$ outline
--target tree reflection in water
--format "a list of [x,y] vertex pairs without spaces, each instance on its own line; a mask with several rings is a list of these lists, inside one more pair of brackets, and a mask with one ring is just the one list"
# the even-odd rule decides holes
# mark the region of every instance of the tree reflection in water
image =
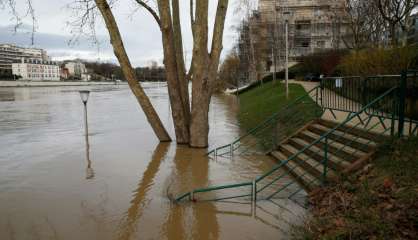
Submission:
[[[213,203],[207,202],[208,203],[178,204],[172,205],[162,229],[163,233],[167,239],[185,239],[189,238],[194,239],[219,239],[219,227],[216,216],[216,208]],[[183,146],[177,146],[176,153],[173,162],[175,166],[170,183],[172,183],[171,188],[171,192],[181,192],[203,186],[207,186],[209,183],[208,175],[209,169],[209,160],[206,154],[206,150],[191,149]]]
[[118,239],[124,240],[131,239],[131,236],[137,232],[137,225],[138,221],[141,217],[144,211],[150,202],[147,196],[152,187],[154,183],[154,179],[160,167],[161,163],[165,158],[169,148],[169,143],[160,143],[155,149],[151,160],[148,165],[146,170],[145,170],[136,190],[134,192],[133,198],[130,203],[131,203],[130,207],[125,215],[125,219],[123,219],[119,228],[119,234]]
[[86,150],[86,158],[87,162],[86,173],[86,179],[93,179],[95,175],[95,173],[92,167],[92,163],[90,157],[90,146],[88,132],[85,136]]

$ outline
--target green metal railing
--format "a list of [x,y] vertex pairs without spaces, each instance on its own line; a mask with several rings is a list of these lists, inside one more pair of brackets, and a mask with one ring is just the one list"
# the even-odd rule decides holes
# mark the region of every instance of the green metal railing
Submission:
[[[326,184],[328,177],[328,173],[335,165],[330,165],[330,156],[334,155],[328,151],[330,143],[345,141],[349,139],[354,143],[356,138],[344,138],[350,134],[350,129],[354,129],[363,126],[362,129],[365,133],[369,133],[379,137],[387,136],[395,132],[393,124],[390,129],[372,114],[367,113],[371,111],[380,111],[379,106],[389,98],[393,99],[393,105],[399,104],[393,96],[398,93],[398,87],[395,86],[384,93],[380,96],[361,108],[360,110],[350,116],[344,121],[320,136],[320,137],[290,157],[274,167],[269,171],[251,181],[234,184],[225,185],[196,189],[180,196],[175,200],[180,201],[185,199],[194,200],[212,201],[241,198],[250,198],[254,201],[260,198],[268,199],[272,199],[280,193],[285,192],[286,197],[292,197],[304,189],[298,185],[296,188],[291,189],[291,185],[296,185],[297,179],[305,176],[303,175],[297,176],[295,180],[291,180],[284,183],[280,180],[291,176],[290,169],[283,169],[289,162],[299,157],[307,151],[312,151],[323,156],[322,161],[318,161],[317,165],[323,168],[321,179],[314,179],[308,184],[312,184],[316,181],[320,181],[321,184]],[[241,188],[243,187],[249,187],[252,191],[240,191],[240,194],[221,196],[218,194],[212,198],[201,198],[195,196],[201,193],[215,192],[220,190]],[[338,151],[342,151],[348,146],[350,146],[350,142],[346,142]],[[323,149],[317,149],[318,143],[324,143]],[[266,193],[264,196],[259,194]]]
[[304,95],[296,99],[287,105],[267,119],[256,126],[245,134],[228,144],[216,148],[208,152],[208,155],[212,157],[251,154],[255,151],[260,151],[264,153],[268,152],[275,148],[278,143],[295,131],[301,126],[312,120],[321,116],[323,112],[321,107],[317,105],[320,89],[319,87],[315,87]]
[[[274,150],[279,142],[296,131],[292,129],[281,136],[277,136],[280,120],[287,122],[292,122],[292,116],[302,109],[298,106],[314,103],[321,106],[321,113],[326,110],[348,112],[347,118],[335,127],[319,134],[319,136],[294,154],[275,166],[269,171],[253,180],[234,184],[215,186],[193,190],[178,197],[176,201],[186,200],[213,201],[242,198],[248,200],[269,199],[280,197],[291,198],[305,189],[317,184],[326,184],[330,174],[337,174],[341,163],[347,160],[339,158],[339,153],[350,150],[350,154],[355,155],[360,152],[367,152],[369,147],[390,136],[418,135],[418,122],[413,109],[418,106],[417,101],[418,82],[417,71],[408,71],[400,75],[371,77],[364,79],[359,77],[329,78],[323,80],[320,87],[315,88],[307,94],[299,98],[247,133],[232,143],[213,150],[208,153],[217,156],[221,156],[228,153],[232,155],[241,148],[246,149],[255,146],[242,141],[250,138],[256,142],[261,140],[261,146],[266,138],[262,131],[269,131],[274,133],[267,137],[267,150]],[[297,167],[289,167],[289,162],[297,159],[305,164],[312,155],[317,164],[312,167],[320,170],[321,177],[312,177],[303,187],[296,183],[307,175],[308,171],[300,175],[294,176],[290,173]],[[366,141],[363,137],[359,143],[360,135],[352,134],[360,130],[364,134],[372,136]],[[309,97],[311,101],[305,101]],[[227,194],[221,194],[225,190]],[[238,152],[242,153],[248,150]]]
[[[321,82],[321,102],[317,104],[322,106],[324,110],[328,110],[335,116],[334,111],[340,111],[352,113],[358,111],[363,106],[376,98],[394,86],[398,86],[399,90],[397,94],[388,98],[373,109],[367,110],[368,114],[372,114],[380,118],[382,122],[385,119],[390,118],[401,123],[399,127],[403,128],[402,125],[407,124],[407,131],[397,131],[401,134],[414,135],[418,134],[417,124],[418,126],[418,71],[414,70],[408,70],[399,75],[384,75],[364,77],[355,76],[353,77],[338,77],[324,78]],[[396,99],[399,100],[397,106],[392,104]],[[379,111],[374,110],[379,108]]]

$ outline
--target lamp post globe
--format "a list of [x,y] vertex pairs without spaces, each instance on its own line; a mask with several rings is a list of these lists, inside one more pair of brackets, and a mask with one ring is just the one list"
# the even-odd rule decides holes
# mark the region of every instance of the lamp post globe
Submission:
[[79,91],[81,99],[84,104],[88,104],[87,103],[89,97],[90,91],[86,90],[82,90],[84,91]]
[[90,92],[91,91],[85,90],[81,91],[79,91],[81,99],[84,105],[84,117],[85,131],[85,135],[87,138],[88,134],[88,130],[87,113],[87,104]]

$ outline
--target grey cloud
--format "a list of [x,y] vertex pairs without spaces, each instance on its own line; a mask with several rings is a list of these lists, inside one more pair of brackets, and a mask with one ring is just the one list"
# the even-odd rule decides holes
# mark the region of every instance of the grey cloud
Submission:
[[[71,1],[65,0],[42,0],[34,2],[37,10],[37,16],[38,28],[35,37],[35,46],[46,49],[50,55],[58,59],[64,59],[67,55],[70,59],[76,56],[81,56],[94,60],[98,58],[116,62],[108,37],[107,32],[103,24],[99,24],[97,31],[100,44],[100,52],[97,51],[97,46],[92,44],[87,38],[81,38],[79,42],[73,46],[68,45],[70,29],[66,29],[65,24],[70,18],[70,13],[65,9],[65,5]],[[134,66],[144,65],[150,60],[156,60],[161,64],[163,57],[161,39],[161,35],[153,18],[146,11],[141,10],[131,17],[132,10],[135,5],[133,2],[125,1],[129,4],[119,4],[115,11],[115,16],[118,22],[127,52]],[[31,25],[26,25],[22,26],[17,34],[13,34],[13,26],[8,26],[0,25],[0,43],[8,42],[26,46],[30,44]],[[223,55],[227,53],[232,46],[235,33],[230,28],[240,17],[234,12],[235,4],[241,0],[232,0],[229,11],[225,28],[224,48]],[[184,43],[184,47],[189,61],[192,47],[192,40],[190,28],[190,22],[188,18],[188,0],[181,0]],[[211,1],[210,16],[212,25],[216,5]],[[5,12],[0,11],[0,19],[6,19],[10,16]]]

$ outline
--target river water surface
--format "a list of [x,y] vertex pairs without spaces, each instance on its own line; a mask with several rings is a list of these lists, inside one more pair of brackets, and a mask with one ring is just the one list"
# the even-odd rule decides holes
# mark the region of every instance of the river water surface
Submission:
[[[210,159],[203,154],[208,150],[194,150],[174,144],[159,144],[128,86],[27,88],[0,88],[0,240],[27,239],[123,239],[287,239],[290,225],[301,220],[305,210],[290,200],[260,202],[255,209],[249,204],[229,202],[204,202],[175,204],[169,199],[192,189],[209,185],[230,183],[251,179],[269,169],[274,163],[269,157],[252,159],[242,157]],[[210,115],[210,147],[228,143],[240,134],[235,115],[238,105],[234,96],[219,95],[212,99]],[[174,135],[166,88],[160,84],[149,83],[144,86],[167,129]],[[78,90],[92,90],[88,104],[89,136],[84,138],[83,110]]]

